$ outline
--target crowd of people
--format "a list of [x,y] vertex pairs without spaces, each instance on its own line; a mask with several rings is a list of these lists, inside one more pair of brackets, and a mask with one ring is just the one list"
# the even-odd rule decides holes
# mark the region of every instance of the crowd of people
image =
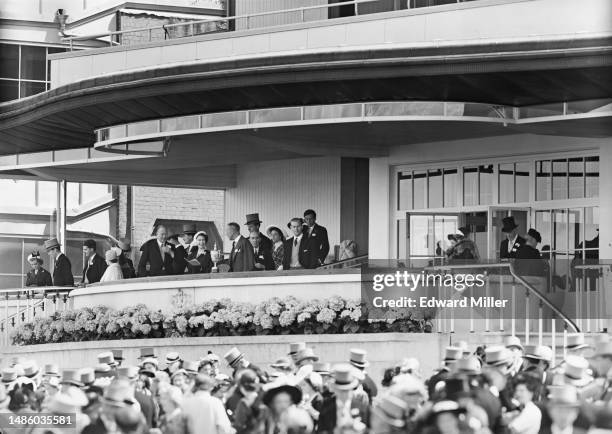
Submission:
[[[129,239],[121,239],[102,255],[97,250],[96,240],[85,240],[83,246],[85,262],[82,274],[81,285],[147,276],[178,275],[189,273],[210,273],[215,263],[224,264],[225,271],[232,272],[276,270],[313,269],[324,264],[330,251],[327,229],[316,222],[316,212],[311,209],[304,211],[303,217],[292,218],[287,224],[289,236],[279,224],[266,227],[265,236],[260,230],[262,222],[258,213],[247,214],[245,225],[249,235],[241,235],[241,226],[233,221],[226,225],[226,235],[231,242],[231,250],[226,259],[223,254],[216,258],[217,251],[210,249],[208,235],[205,231],[198,231],[195,224],[184,224],[180,234],[171,235],[165,226],[160,225],[155,228],[154,237],[145,242],[140,249],[140,258],[136,267],[130,257],[132,249]],[[44,262],[39,252],[32,252],[27,259],[32,268],[27,275],[26,286],[75,286],[70,260],[63,252],[57,239],[53,238],[44,242],[44,248],[49,254],[53,262],[52,273],[43,268]],[[354,257],[356,249],[354,242],[347,241],[340,259]]]
[[48,364],[41,368],[35,361],[16,358],[1,372],[0,403],[4,413],[23,416],[40,414],[64,417],[59,423],[45,428],[29,426],[27,433],[129,434],[230,434],[358,434],[425,433],[429,434],[496,433],[529,434],[612,433],[612,342],[607,335],[600,335],[593,347],[586,345],[583,334],[569,334],[564,351],[565,359],[553,367],[553,351],[547,346],[523,346],[518,336],[506,336],[501,344],[470,349],[464,341],[446,348],[442,367],[431,375],[425,375],[417,358],[407,358],[386,369],[379,385],[372,379],[366,350],[351,349],[344,362],[330,365],[304,342],[290,343],[287,352],[268,366],[257,366],[235,346],[221,358],[209,351],[197,360],[184,360],[179,353],[170,352],[161,360],[153,348],[141,348],[137,363],[128,364],[121,349],[99,353],[94,367],[60,370],[57,365]]

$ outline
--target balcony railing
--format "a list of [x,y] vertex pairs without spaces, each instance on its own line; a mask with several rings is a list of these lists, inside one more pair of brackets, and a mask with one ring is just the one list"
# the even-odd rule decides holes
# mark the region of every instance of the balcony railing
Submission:
[[[321,22],[329,20],[331,10],[342,10],[338,17],[352,16],[405,9],[432,7],[478,0],[351,0],[333,3],[269,11],[212,19],[197,20],[149,27],[115,31],[111,31],[87,35],[66,37],[62,40],[69,43],[71,52],[75,42],[97,39],[104,39],[111,46],[124,45],[124,35],[136,33],[143,33],[149,37],[144,40],[150,42],[154,41],[154,35],[163,33],[165,39],[172,39],[172,34],[176,34],[182,37],[189,37],[207,33],[216,33],[220,31],[227,31],[238,28],[245,30],[264,27],[277,27],[266,25],[257,25],[257,19],[290,14],[295,23],[316,22]],[[308,13],[325,10],[324,19],[308,19]],[[379,6],[380,10],[369,8],[368,6]]]

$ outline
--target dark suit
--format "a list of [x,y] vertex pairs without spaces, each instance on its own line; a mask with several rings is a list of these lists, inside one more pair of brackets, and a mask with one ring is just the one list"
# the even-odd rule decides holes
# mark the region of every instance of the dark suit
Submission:
[[120,264],[123,274],[124,279],[136,278],[136,273],[134,268],[133,261],[129,258],[125,257],[125,255],[121,255],[118,260],[119,265]]
[[319,264],[319,259],[317,256],[318,248],[312,238],[308,238],[307,234],[303,233],[301,240],[298,246],[294,246],[294,237],[289,238],[284,242],[284,246],[283,269],[288,271],[291,267],[292,255],[293,249],[299,248],[298,255],[298,261],[303,269],[315,269]]
[[188,264],[189,272],[192,273],[210,273],[212,269],[213,264],[209,250],[205,250],[205,254],[201,254],[197,257],[198,251],[198,246],[193,246],[190,251],[187,259],[190,260],[196,259],[200,263],[200,267],[195,267]]
[[89,265],[89,258],[83,269],[82,283],[86,282],[86,277],[89,284],[95,283],[100,281],[107,267],[106,261],[101,257],[97,254],[95,254],[91,260],[91,265]]
[[188,246],[187,250],[183,245],[178,245],[174,250],[173,269],[173,273],[179,275],[184,274],[187,267],[187,260],[190,253]]
[[536,276],[543,276],[546,274],[547,264],[541,257],[540,251],[524,243],[517,251],[515,265],[519,275]]
[[233,247],[230,253],[229,263],[230,267],[230,271],[234,272],[251,271],[254,269],[255,258],[252,246],[248,239],[241,236],[239,239],[232,242]]
[[[332,434],[336,428],[337,422],[337,404],[335,395],[332,394],[325,397],[321,406],[317,428],[315,432],[318,433]],[[358,414],[364,424],[369,425],[369,407],[366,405],[359,399],[353,398],[351,401],[352,414]]]
[[34,286],[42,287],[45,286],[53,286],[52,276],[46,269],[40,268],[36,274],[33,269],[27,273],[26,285],[27,287]]
[[[164,256],[163,261],[162,258],[160,248],[157,239],[152,239],[144,243],[141,249],[142,255],[141,255],[138,267],[138,273],[139,277],[148,276],[170,275],[174,272],[172,256],[167,253]],[[146,269],[147,264],[149,264],[149,270]],[[166,245],[171,246],[170,244],[166,243]]]
[[319,260],[320,264],[324,263],[330,249],[328,238],[328,234],[326,228],[315,223],[312,230],[310,234],[308,235],[308,228],[306,225],[304,233],[312,240],[312,245],[315,250],[317,259]]
[[519,247],[524,245],[526,240],[522,236],[518,235],[515,241],[515,245],[513,247],[511,252],[508,252],[508,245],[509,241],[506,237],[500,244],[500,259],[516,258],[517,250],[518,252]]
[[270,238],[266,237],[264,234],[260,233],[260,249],[263,249],[272,252],[273,246],[273,244]]
[[255,254],[255,263],[263,264],[265,268],[254,268],[255,271],[274,270],[275,268],[271,250],[266,249],[260,246]]
[[71,269],[71,265],[70,261],[66,255],[62,253],[56,258],[54,267],[53,276],[53,286],[74,286],[74,280]]

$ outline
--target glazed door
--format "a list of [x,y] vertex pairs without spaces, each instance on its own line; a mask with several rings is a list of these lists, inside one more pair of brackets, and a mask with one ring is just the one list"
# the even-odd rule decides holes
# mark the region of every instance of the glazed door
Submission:
[[443,258],[445,250],[449,247],[448,235],[456,233],[459,226],[459,214],[406,213],[406,220],[407,224],[406,233],[407,240],[406,245],[406,250],[407,266],[413,266],[418,267],[425,266],[435,258]]

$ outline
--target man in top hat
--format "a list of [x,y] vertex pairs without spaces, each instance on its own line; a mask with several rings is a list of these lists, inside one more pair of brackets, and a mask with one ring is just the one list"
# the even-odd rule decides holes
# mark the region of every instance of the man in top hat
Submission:
[[138,360],[142,360],[151,358],[156,359],[157,359],[157,357],[155,353],[155,349],[151,347],[142,347],[144,348],[140,348],[139,353]]
[[519,274],[525,276],[542,276],[546,274],[546,264],[542,258],[540,252],[537,248],[537,244],[541,243],[541,235],[537,230],[530,228],[526,236],[525,243],[519,247],[515,257],[516,259],[516,267]]
[[187,258],[191,249],[191,244],[197,231],[196,225],[192,223],[183,224],[181,233],[179,237],[179,242],[174,251],[174,274],[180,275],[185,273],[187,266]]
[[315,255],[318,260],[320,265],[324,264],[330,249],[328,234],[326,228],[316,223],[316,211],[309,209],[303,212],[304,223],[306,224],[305,234],[312,242],[311,244],[316,251]]
[[585,337],[583,333],[573,333],[567,335],[565,347],[566,353],[579,356],[584,356],[585,350],[590,349],[589,345],[585,343]]
[[318,257],[319,249],[316,244],[315,238],[310,239],[304,233],[304,222],[302,218],[297,217],[291,219],[287,226],[288,226],[292,233],[292,237],[286,239],[284,243],[284,247],[283,270],[296,269],[314,269],[320,265],[320,261]]
[[34,286],[38,287],[49,286],[53,286],[52,276],[49,272],[42,267],[43,261],[38,251],[34,251],[28,256],[27,260],[31,267],[31,270],[27,272],[26,282],[26,286],[29,287]]
[[138,267],[138,273],[139,277],[150,276],[172,275],[174,271],[173,259],[174,257],[174,249],[172,245],[167,242],[168,234],[165,226],[159,225],[156,229],[154,238],[144,243],[141,248],[141,255]]
[[83,273],[81,284],[83,285],[96,283],[100,281],[107,266],[105,259],[98,255],[96,251],[96,242],[92,239],[86,239],[83,244],[83,252],[87,262],[84,264]]
[[74,279],[72,274],[70,261],[66,255],[61,252],[60,248],[61,246],[56,238],[53,238],[45,241],[44,246],[46,250],[54,260],[54,268],[52,273],[54,286],[74,286]]
[[260,232],[260,226],[262,222],[259,217],[258,213],[246,214],[246,226],[251,237],[254,234],[259,234],[260,240],[260,249],[263,251],[269,252],[271,256],[272,248],[272,241],[266,236]]
[[378,391],[376,384],[373,380],[368,374],[366,369],[369,365],[369,362],[367,360],[367,351],[360,349],[351,349],[350,352],[349,363],[357,369],[363,372],[364,376],[364,379],[362,383],[364,391],[366,392],[369,398],[370,402],[372,402],[374,397],[377,397]]
[[136,277],[136,273],[133,262],[129,255],[131,251],[131,241],[127,238],[120,238],[117,242],[118,258],[118,262],[122,270],[124,279],[130,279]]
[[99,364],[105,364],[112,368],[112,369],[116,368],[117,364],[115,360],[114,361],[114,356],[112,352],[110,351],[104,351],[106,352],[99,353],[97,357],[98,363]]
[[261,243],[262,239],[261,236],[263,235],[259,232],[251,232],[249,236],[249,240],[252,245],[255,259],[254,268],[255,271],[272,270],[276,269],[273,261],[271,249],[267,249],[263,247]]
[[512,352],[514,360],[510,373],[512,377],[517,374],[520,370],[523,363],[524,348],[521,343],[520,338],[510,335],[504,337],[503,342],[504,346]]
[[240,234],[240,226],[234,222],[230,222],[226,228],[226,235],[232,242],[232,246],[230,254],[229,263],[231,272],[239,272],[250,271],[254,270],[255,258],[253,247],[249,240],[244,237]]
[[267,382],[267,375],[262,369],[248,361],[243,353],[237,348],[233,346],[224,356],[224,358],[228,364],[233,370],[233,376],[235,379],[238,372],[245,369],[249,369],[255,372],[259,378],[259,380],[263,383]]
[[445,347],[444,366],[426,381],[428,389],[429,396],[433,397],[440,389],[439,383],[444,381],[449,375],[456,362],[463,356],[463,349],[458,347]]
[[182,360],[180,356],[177,352],[169,352],[166,356],[165,361],[167,366],[164,370],[170,376],[179,369],[181,368]]
[[123,354],[123,350],[121,349],[113,349],[112,352],[113,357],[117,365],[117,367],[120,367],[124,359]]
[[305,349],[306,349],[306,342],[295,342],[289,344],[289,351],[288,355],[291,357],[294,363],[295,364],[297,360],[297,356],[299,352]]
[[502,231],[506,237],[500,244],[500,259],[504,259],[515,258],[519,248],[527,241],[518,234],[518,226],[515,221],[513,216],[509,216],[502,219]]
[[540,433],[547,434],[582,434],[587,432],[583,429],[574,426],[574,422],[578,419],[581,405],[576,388],[570,385],[556,386],[551,388],[546,405],[547,413],[550,419],[550,423],[546,423],[548,418],[543,419]]

